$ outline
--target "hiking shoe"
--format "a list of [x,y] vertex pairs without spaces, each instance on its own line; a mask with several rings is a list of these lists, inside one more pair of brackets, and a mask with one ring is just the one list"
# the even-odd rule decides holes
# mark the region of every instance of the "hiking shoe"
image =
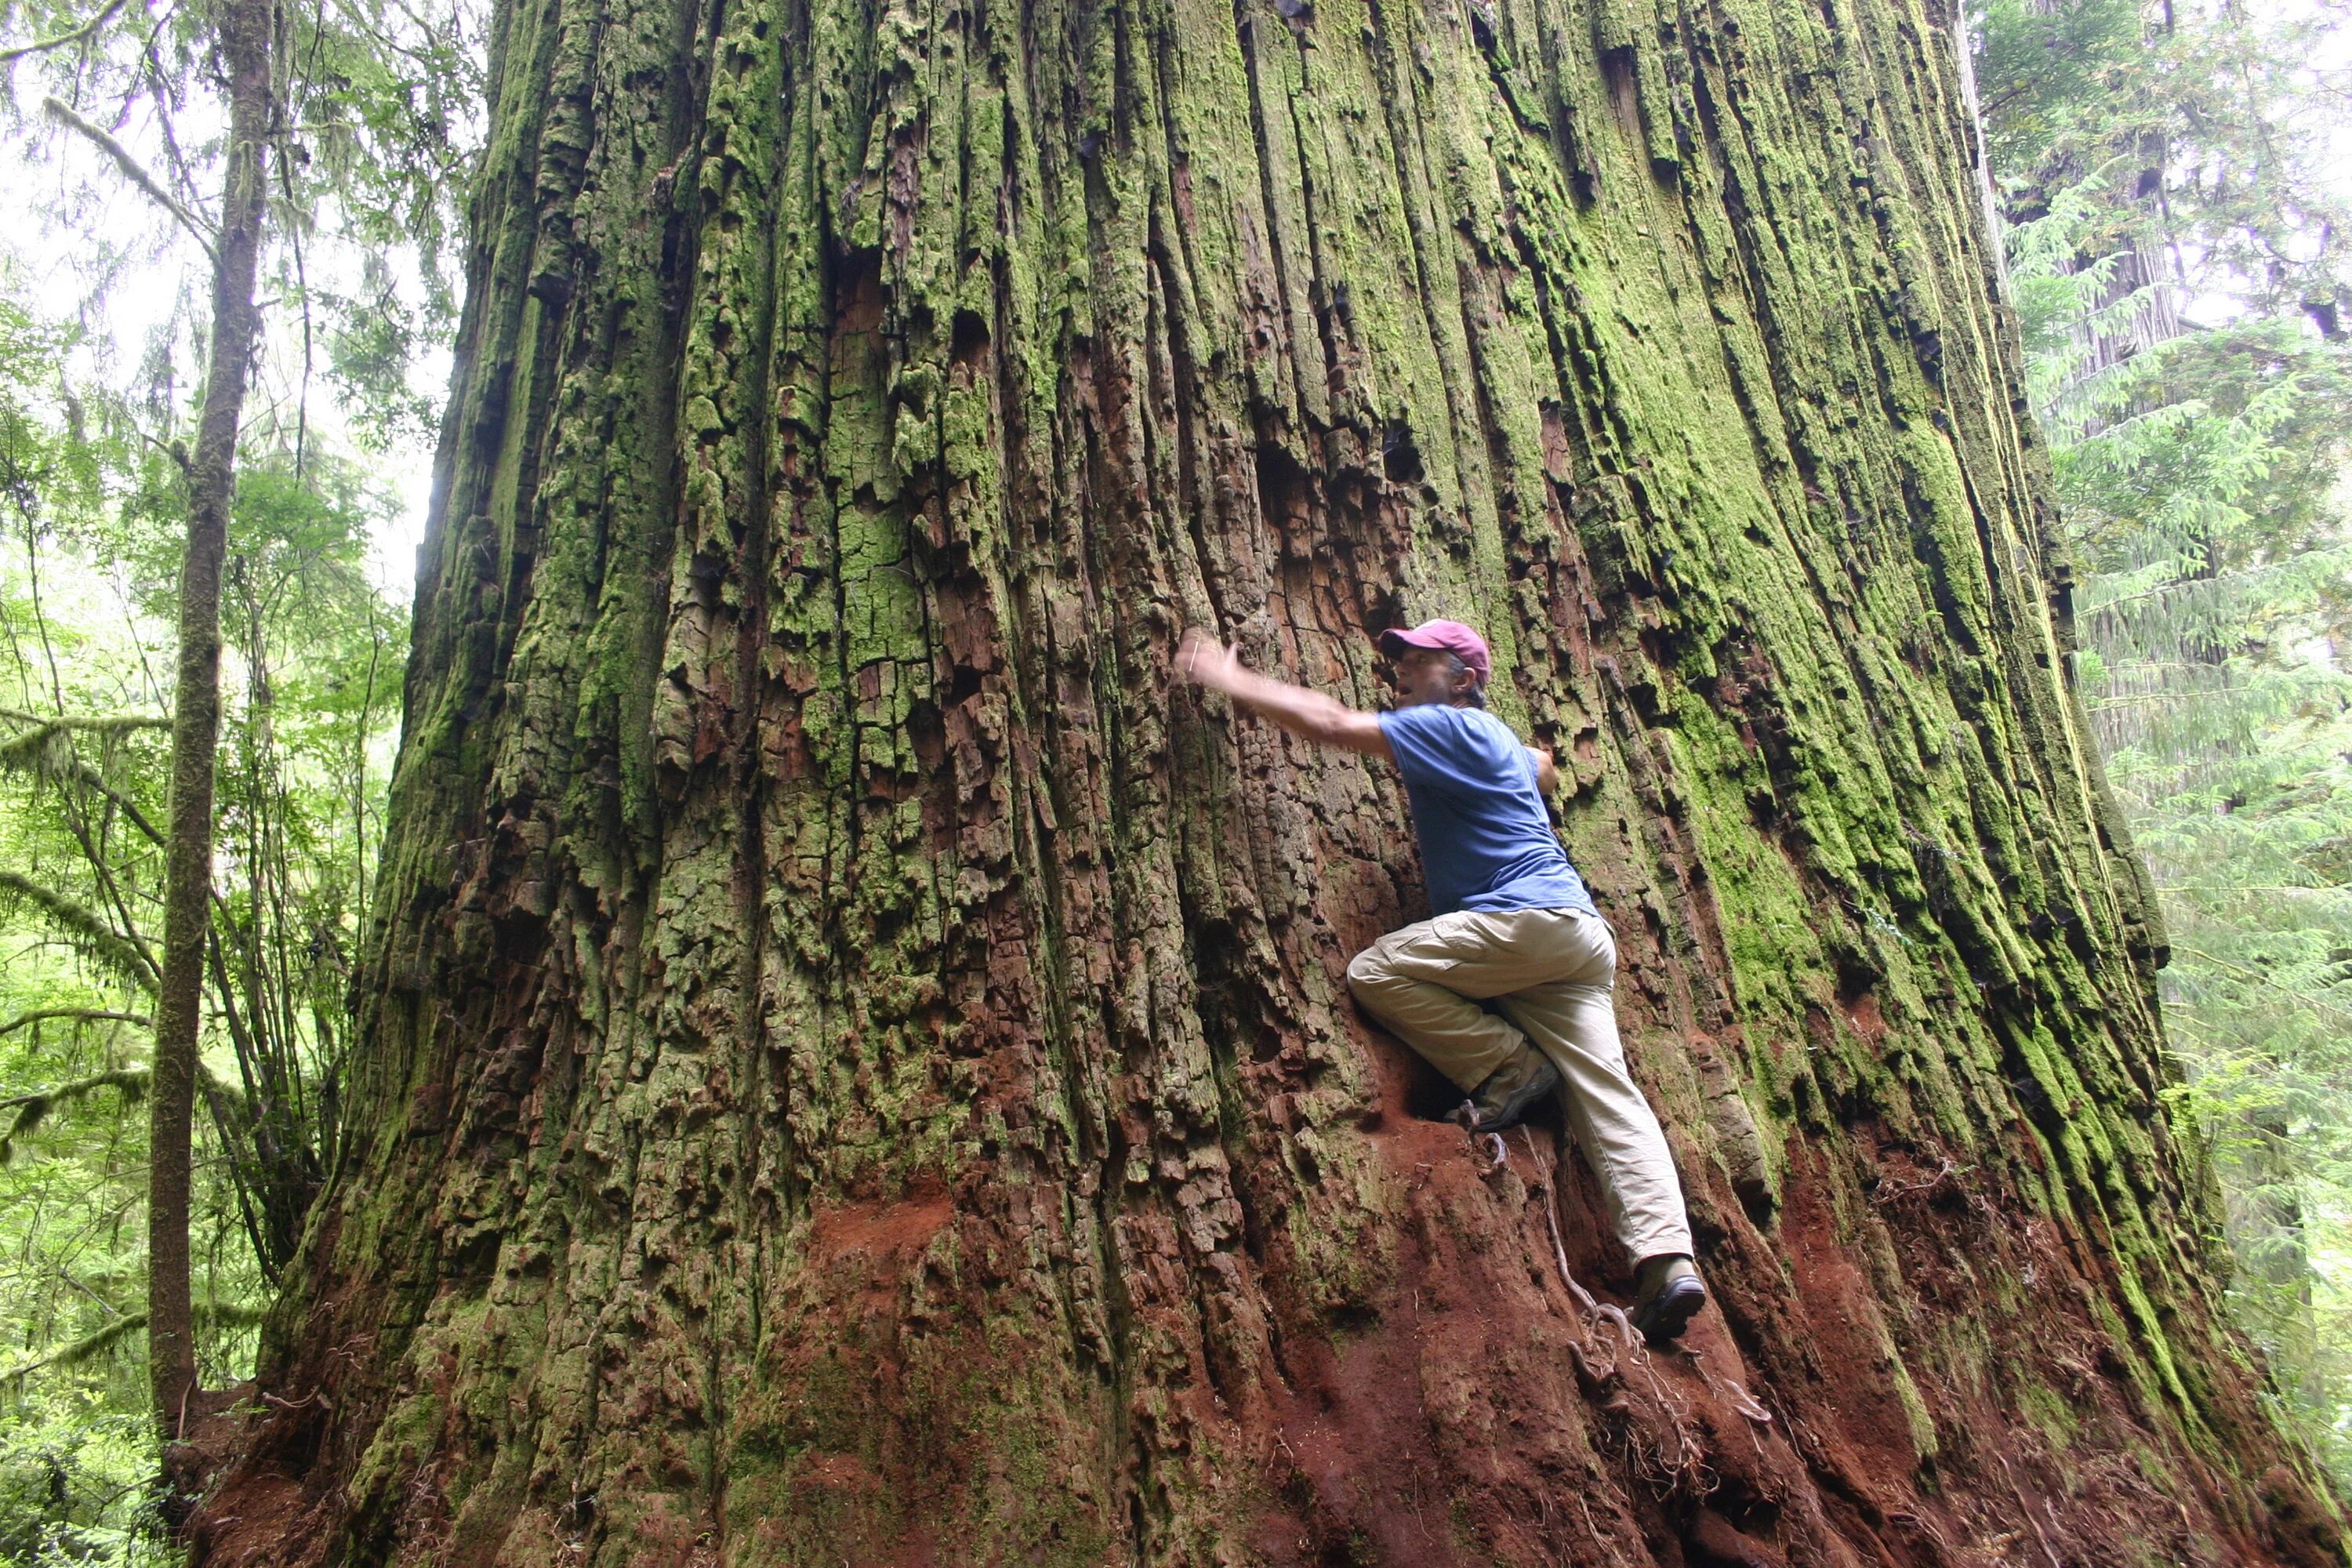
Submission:
[[1531,1046],[1523,1044],[1517,1055],[1490,1074],[1473,1091],[1469,1100],[1470,1131],[1475,1133],[1498,1131],[1518,1124],[1559,1083],[1559,1072],[1549,1059]]
[[1707,1292],[1689,1256],[1671,1255],[1644,1260],[1638,1271],[1638,1294],[1630,1320],[1652,1345],[1664,1345],[1677,1339],[1707,1300]]

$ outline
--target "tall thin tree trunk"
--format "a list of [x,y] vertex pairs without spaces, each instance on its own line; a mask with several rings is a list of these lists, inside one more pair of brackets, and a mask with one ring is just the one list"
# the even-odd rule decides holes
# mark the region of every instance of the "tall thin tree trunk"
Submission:
[[[2070,699],[2049,482],[1991,280],[1948,8],[1900,0],[515,0],[498,8],[495,123],[418,600],[405,727],[348,1080],[349,1131],[269,1339],[270,1418],[212,1516],[220,1561],[610,1564],[2305,1562],[2329,1523],[2215,1305],[2210,1177],[2167,1108],[2151,906]],[[1496,711],[1561,756],[1566,838],[1616,931],[1629,1061],[1667,1123],[1716,1298],[1682,1352],[1644,1355],[1616,1331],[1630,1274],[1566,1131],[1467,1144],[1429,1071],[1349,1003],[1349,955],[1428,907],[1396,778],[1171,689],[1169,656],[1187,622],[1227,631],[1259,666],[1372,704],[1375,629],[1439,613],[1477,622],[1496,649]]]
[[190,1235],[192,1112],[198,1064],[205,946],[210,930],[215,753],[220,719],[221,579],[234,493],[236,440],[258,324],[254,288],[265,216],[265,152],[271,111],[270,8],[266,0],[217,0],[216,48],[228,92],[228,130],[219,228],[214,259],[210,342],[201,419],[188,473],[191,517],[181,579],[163,964],[157,1005],[151,1107],[149,1342],[151,1384],[158,1426],[167,1440],[177,1436],[196,1376],[191,1298]]

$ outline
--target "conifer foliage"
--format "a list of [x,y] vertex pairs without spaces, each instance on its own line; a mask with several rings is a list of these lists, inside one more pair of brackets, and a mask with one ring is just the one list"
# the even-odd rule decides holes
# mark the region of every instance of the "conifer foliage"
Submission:
[[2304,1428],[2352,1483],[2352,670],[2346,662],[2352,574],[2346,472],[2352,452],[2352,125],[2339,14],[2327,9],[2082,0],[2053,6],[2004,2],[1984,16],[1979,66],[2035,408],[2049,437],[2075,567],[2078,676],[2110,773],[2158,885],[2170,941],[2164,983],[2168,1032],[2189,1071],[2179,1099],[2196,1111],[2218,1160],[2238,1262],[2231,1295]]

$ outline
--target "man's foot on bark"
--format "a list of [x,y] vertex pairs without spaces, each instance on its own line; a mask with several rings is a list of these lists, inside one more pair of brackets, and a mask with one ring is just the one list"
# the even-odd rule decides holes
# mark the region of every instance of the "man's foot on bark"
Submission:
[[1708,1294],[1689,1257],[1685,1255],[1667,1255],[1644,1260],[1637,1269],[1638,1292],[1631,1321],[1652,1346],[1663,1346],[1679,1338],[1693,1317],[1705,1304]]
[[1523,1044],[1516,1057],[1488,1075],[1472,1093],[1466,1106],[1473,1133],[1500,1131],[1519,1123],[1559,1083],[1559,1072],[1549,1059],[1531,1046]]

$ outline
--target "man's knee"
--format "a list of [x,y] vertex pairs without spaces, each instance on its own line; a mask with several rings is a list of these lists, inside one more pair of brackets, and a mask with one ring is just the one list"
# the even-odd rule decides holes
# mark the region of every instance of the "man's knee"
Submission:
[[1354,955],[1347,968],[1347,978],[1351,991],[1360,1002],[1369,1003],[1371,996],[1391,974],[1380,944],[1376,943]]

